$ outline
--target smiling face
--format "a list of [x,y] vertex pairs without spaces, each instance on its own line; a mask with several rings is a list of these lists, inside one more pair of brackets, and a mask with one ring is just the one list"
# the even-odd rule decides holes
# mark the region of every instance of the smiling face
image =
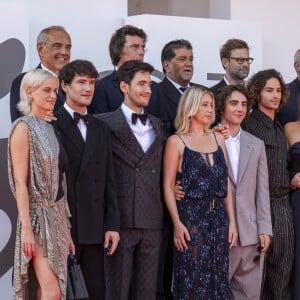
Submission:
[[272,118],[275,114],[275,113],[279,108],[281,101],[282,97],[280,81],[276,78],[270,78],[270,79],[266,81],[265,87],[261,90],[260,94],[260,98],[259,102],[258,107],[264,113]]
[[59,30],[50,30],[47,34],[45,43],[38,43],[37,48],[42,64],[48,69],[56,74],[58,74],[63,67],[70,61],[71,43],[70,37],[65,31]]
[[227,124],[230,126],[240,126],[241,123],[244,119],[246,115],[247,111],[247,99],[245,95],[238,91],[233,91],[232,93],[227,99],[225,103],[224,111],[222,112],[222,116],[221,123],[223,124]]
[[27,88],[26,92],[28,96],[31,100],[31,113],[34,115],[39,116],[43,116],[47,111],[51,111],[55,108],[54,107],[56,101],[57,95],[56,93],[58,88],[58,82],[57,78],[51,77],[47,78],[49,79],[44,80],[41,84],[34,88]]
[[169,61],[164,61],[163,64],[166,75],[167,76],[172,80],[184,87],[189,83],[193,75],[193,51],[190,49],[185,48],[181,48],[179,49],[174,49],[175,56]]
[[66,94],[66,101],[69,106],[75,111],[83,114],[86,110],[86,106],[90,105],[94,92],[95,84],[96,79],[88,76],[75,75],[73,79],[70,84],[65,84],[67,83],[62,82],[62,88]]
[[129,108],[138,113],[140,113],[143,107],[148,106],[151,94],[151,76],[149,72],[141,71],[135,72],[135,74],[130,84],[128,84],[123,81],[120,82],[120,88],[124,95],[124,102]]

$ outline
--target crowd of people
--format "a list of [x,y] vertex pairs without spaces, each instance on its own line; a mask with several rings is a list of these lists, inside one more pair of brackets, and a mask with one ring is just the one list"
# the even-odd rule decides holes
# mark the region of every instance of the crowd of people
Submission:
[[14,299],[67,299],[67,253],[72,252],[82,269],[90,299],[96,300],[210,299],[214,300],[237,299],[300,299],[300,206],[298,202],[300,186],[300,122],[300,49],[295,53],[294,62],[297,78],[287,86],[278,70],[271,69],[259,71],[246,82],[253,60],[247,42],[236,38],[230,39],[220,48],[220,60],[226,74],[220,82],[210,88],[191,82],[193,75],[193,48],[189,40],[181,39],[169,41],[161,50],[161,61],[164,78],[159,84],[150,79],[154,68],[144,61],[147,36],[143,29],[126,24],[115,31],[110,40],[109,52],[115,71],[99,80],[97,71],[92,63],[86,60],[71,60],[71,37],[62,26],[52,26],[42,30],[37,39],[37,50],[41,61],[37,68],[21,74],[12,82],[10,100],[12,127],[8,142],[8,172],[12,192],[17,202],[18,213],[13,278]]

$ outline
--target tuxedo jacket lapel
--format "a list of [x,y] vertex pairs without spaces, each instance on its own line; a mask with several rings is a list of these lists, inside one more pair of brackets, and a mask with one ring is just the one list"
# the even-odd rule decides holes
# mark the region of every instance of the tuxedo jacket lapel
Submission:
[[96,146],[98,142],[98,138],[97,129],[96,125],[93,119],[91,119],[87,127],[86,137],[86,141],[84,147],[81,164],[80,170],[79,174],[85,169],[90,158],[93,153]]
[[112,78],[112,83],[115,88],[119,89],[118,84],[117,77],[117,73],[115,69],[110,75]]
[[[121,109],[122,108],[119,108],[113,113],[117,116],[114,118],[112,118],[113,123],[115,123],[111,125],[114,127],[114,132],[115,136],[124,146],[126,148],[136,156],[140,158],[142,158],[144,154],[143,150],[136,138],[131,130]],[[126,143],[122,142],[126,140]]]
[[58,118],[57,123],[60,128],[60,129],[64,134],[65,138],[68,138],[70,141],[79,152],[82,152],[84,148],[84,142],[81,134],[79,129],[74,122],[73,118],[69,114],[64,107],[61,107],[60,111],[58,112],[57,117]]
[[162,144],[163,136],[162,138],[163,130],[160,121],[159,121],[156,119],[151,115],[149,115],[149,119],[154,129],[155,133],[155,138],[153,142],[146,153],[144,153],[143,161],[146,160],[152,155],[153,151],[157,150]]

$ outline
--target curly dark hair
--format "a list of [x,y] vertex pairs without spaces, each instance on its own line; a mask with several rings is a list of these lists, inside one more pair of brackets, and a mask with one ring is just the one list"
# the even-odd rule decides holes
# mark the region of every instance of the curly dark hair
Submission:
[[126,25],[116,30],[114,34],[112,36],[109,45],[109,51],[112,63],[115,67],[117,65],[120,59],[120,54],[121,54],[125,44],[127,35],[132,36],[137,36],[144,40],[145,44],[147,40],[147,36],[143,29],[130,25]]
[[223,87],[219,90],[219,91],[215,96],[215,102],[216,116],[216,120],[215,124],[217,124],[221,121],[222,117],[222,113],[224,112],[226,104],[226,102],[233,92],[239,92],[244,95],[247,99],[247,104],[248,110],[250,107],[250,103],[248,93],[246,88],[242,85],[227,85]]
[[268,70],[264,70],[260,71],[253,75],[248,84],[248,89],[249,97],[253,107],[257,107],[260,102],[260,95],[262,90],[265,86],[268,80],[274,78],[278,80],[280,84],[281,90],[281,100],[280,104],[279,109],[285,104],[289,95],[289,90],[282,77],[282,76],[277,70],[273,69],[266,69]]

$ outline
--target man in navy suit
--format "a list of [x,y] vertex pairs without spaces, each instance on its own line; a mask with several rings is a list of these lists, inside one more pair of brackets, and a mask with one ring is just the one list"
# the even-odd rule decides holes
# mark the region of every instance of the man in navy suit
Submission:
[[239,39],[230,39],[220,48],[220,57],[222,65],[225,71],[225,75],[223,79],[218,83],[209,89],[216,95],[220,89],[224,86],[229,85],[246,85],[244,80],[248,76],[250,69],[250,65],[254,59],[249,56],[249,48],[248,44],[244,41]]
[[[112,63],[115,69],[111,74],[103,78],[96,83],[95,91],[90,110],[92,114],[111,112],[119,108],[123,101],[123,95],[119,88],[117,81],[116,69],[120,68],[124,63],[130,60],[135,60],[144,61],[145,47],[147,39],[147,34],[141,29],[130,25],[126,25],[116,30],[116,31],[111,38],[109,46],[109,50]],[[159,98],[157,83],[153,82],[151,87],[152,92],[149,104],[145,109],[148,112],[163,120],[164,113],[159,105],[158,96]],[[169,125],[165,124],[165,128]]]
[[[61,26],[51,26],[42,30],[39,34],[37,40],[37,51],[41,61],[37,68],[42,68],[48,71],[53,74],[58,75],[63,66],[70,62],[71,40],[70,36],[66,30]],[[22,115],[20,111],[18,110],[17,105],[20,100],[20,88],[21,82],[26,72],[17,76],[12,83],[10,94],[10,106],[11,120],[12,122]],[[60,88],[59,89],[57,95],[57,100],[55,106],[54,111],[57,111],[59,107],[61,107],[65,101],[65,97]]]
[[68,157],[69,163],[66,169],[67,197],[71,214],[71,233],[75,246],[77,260],[81,266],[89,294],[90,299],[104,299],[104,248],[108,248],[106,254],[112,255],[116,249],[119,241],[119,227],[120,219],[118,207],[112,154],[110,130],[105,123],[87,114],[87,107],[90,103],[93,95],[95,83],[98,73],[94,66],[90,62],[83,60],[76,60],[63,67],[59,75],[63,91],[66,93],[66,101],[56,114],[57,119],[56,123],[61,141]]

